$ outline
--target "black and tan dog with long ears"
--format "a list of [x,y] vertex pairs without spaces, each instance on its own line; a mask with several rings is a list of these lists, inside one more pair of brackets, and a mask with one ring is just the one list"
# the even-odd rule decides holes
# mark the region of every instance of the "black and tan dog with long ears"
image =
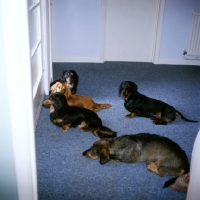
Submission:
[[125,135],[113,138],[102,139],[94,143],[91,148],[83,152],[84,156],[91,159],[100,159],[100,164],[104,164],[110,161],[117,161],[129,163],[145,162],[148,170],[155,173],[160,176],[167,176],[165,175],[176,176],[164,184],[164,187],[168,187],[169,185],[173,184],[178,177],[189,172],[189,164],[188,159],[185,153],[178,144],[166,137],[154,134],[144,133],[141,133],[133,135]]
[[88,109],[79,107],[71,106],[69,106],[65,97],[62,93],[54,93],[49,96],[49,98],[43,101],[43,105],[50,105],[50,113],[49,117],[51,122],[58,126],[61,126],[63,132],[68,130],[72,127],[76,128],[74,127],[80,126],[80,130],[86,131],[90,131],[96,136],[102,138],[111,137],[115,137],[117,133],[108,128],[104,126],[103,125],[101,120],[96,113]]
[[70,89],[72,94],[75,94],[77,90],[77,88],[79,81],[79,77],[77,73],[75,72],[77,71],[71,70],[64,70],[59,76],[57,80],[53,81],[50,85],[50,87],[56,83],[58,81],[66,85]]
[[188,122],[199,122],[185,118],[179,111],[178,112],[175,108],[164,102],[156,99],[150,98],[142,94],[141,94],[137,91],[138,87],[134,82],[129,81],[125,81],[120,84],[119,89],[119,93],[120,97],[122,95],[125,101],[124,100],[124,105],[126,109],[131,113],[125,116],[131,118],[135,116],[147,117],[154,121],[153,122],[153,123],[159,125],[166,125],[171,122],[175,120],[177,116],[184,120]]
[[69,87],[73,95],[74,94],[75,94],[77,90],[77,86],[79,81],[79,77],[76,72],[77,71],[71,70],[65,70],[60,74],[59,79],[59,80],[62,84],[63,83]]

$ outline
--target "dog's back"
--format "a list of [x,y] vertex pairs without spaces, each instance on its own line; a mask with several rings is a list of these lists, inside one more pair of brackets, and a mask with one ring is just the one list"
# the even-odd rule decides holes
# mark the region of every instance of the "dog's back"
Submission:
[[49,98],[43,101],[44,106],[45,105],[51,105],[52,108],[50,112],[50,118],[51,122],[58,126],[62,126],[62,131],[66,131],[72,127],[76,128],[74,127],[80,126],[80,129],[86,131],[92,131],[93,134],[101,138],[106,137],[114,137],[116,136],[116,132],[104,126],[103,125],[101,120],[96,113],[88,109],[80,107],[73,106],[69,106],[66,98],[63,93],[58,92],[54,92],[56,93],[51,94]]
[[[139,133],[141,134],[131,135],[126,135],[115,138],[114,138],[110,140],[111,148],[117,149],[118,154],[121,154],[121,158],[123,162],[149,162],[153,160],[162,158],[163,159],[167,159],[170,155],[170,159],[175,158],[173,159],[179,160],[180,164],[184,166],[184,167],[188,164],[187,159],[187,157],[185,153],[178,144],[166,137],[160,136],[155,134],[143,133]],[[130,151],[130,154],[124,154],[124,149],[126,143],[126,148],[129,153]]]
[[[110,139],[102,140],[98,141],[94,144],[92,148],[100,147],[102,149],[107,149],[107,152],[109,152],[109,157],[111,160],[115,160],[123,162],[133,163],[138,162],[145,162],[149,170],[154,172],[161,176],[168,175],[178,176],[189,171],[189,163],[186,155],[179,145],[174,142],[168,138],[154,134],[141,133],[134,135],[125,135]],[[152,169],[152,165],[148,164],[153,163],[155,169]]]

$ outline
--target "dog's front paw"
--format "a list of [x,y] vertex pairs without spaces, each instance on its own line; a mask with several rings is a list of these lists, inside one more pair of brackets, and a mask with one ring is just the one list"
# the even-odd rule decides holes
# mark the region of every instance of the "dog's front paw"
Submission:
[[67,125],[63,125],[62,127],[62,131],[65,132],[68,130],[69,130],[70,127]]
[[133,113],[129,113],[131,114],[127,114],[126,117],[128,118],[132,118],[136,115]]

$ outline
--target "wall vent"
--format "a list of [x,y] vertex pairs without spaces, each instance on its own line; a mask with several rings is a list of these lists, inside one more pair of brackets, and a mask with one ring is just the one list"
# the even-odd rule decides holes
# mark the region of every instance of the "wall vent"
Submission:
[[194,12],[193,14],[193,18],[191,31],[189,44],[187,54],[189,56],[200,56],[200,12]]

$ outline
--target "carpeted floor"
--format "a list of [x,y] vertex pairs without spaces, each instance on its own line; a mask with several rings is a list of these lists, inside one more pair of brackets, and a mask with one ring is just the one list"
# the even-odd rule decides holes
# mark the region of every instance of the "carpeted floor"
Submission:
[[[83,132],[76,128],[71,128],[68,132],[63,133],[60,128],[52,124],[49,119],[49,109],[42,108],[38,123],[36,130],[36,139],[38,182],[39,200],[127,200],[152,200],[182,200],[186,199],[186,193],[182,193],[170,190],[170,188],[162,189],[164,182],[172,177],[160,177],[147,170],[144,163],[131,164],[119,162],[110,162],[104,165],[100,165],[98,160],[91,160],[82,156],[82,152],[90,147],[93,143],[99,139],[89,132]],[[117,131],[119,136],[125,134],[134,134],[142,132],[154,133],[168,137],[176,142],[185,150],[189,160],[191,159],[193,144],[199,128],[199,123],[189,123],[178,118],[173,122],[166,126],[155,126],[149,119],[137,117],[129,119],[124,116],[129,113],[125,109],[123,103],[123,99],[118,96],[118,89],[119,85],[122,81],[129,80],[134,81],[138,86],[139,92],[153,98],[159,99],[173,106],[183,114],[187,118],[200,121],[200,106],[199,102],[200,98],[200,66],[155,65],[150,63],[112,62],[106,62],[104,63],[54,63],[53,68],[54,80],[57,79],[61,72],[66,69],[72,69],[76,71],[80,79],[78,87],[77,94],[86,95],[92,98],[95,102],[112,104],[111,109],[102,110],[97,113],[102,120],[103,124],[115,131]]]

